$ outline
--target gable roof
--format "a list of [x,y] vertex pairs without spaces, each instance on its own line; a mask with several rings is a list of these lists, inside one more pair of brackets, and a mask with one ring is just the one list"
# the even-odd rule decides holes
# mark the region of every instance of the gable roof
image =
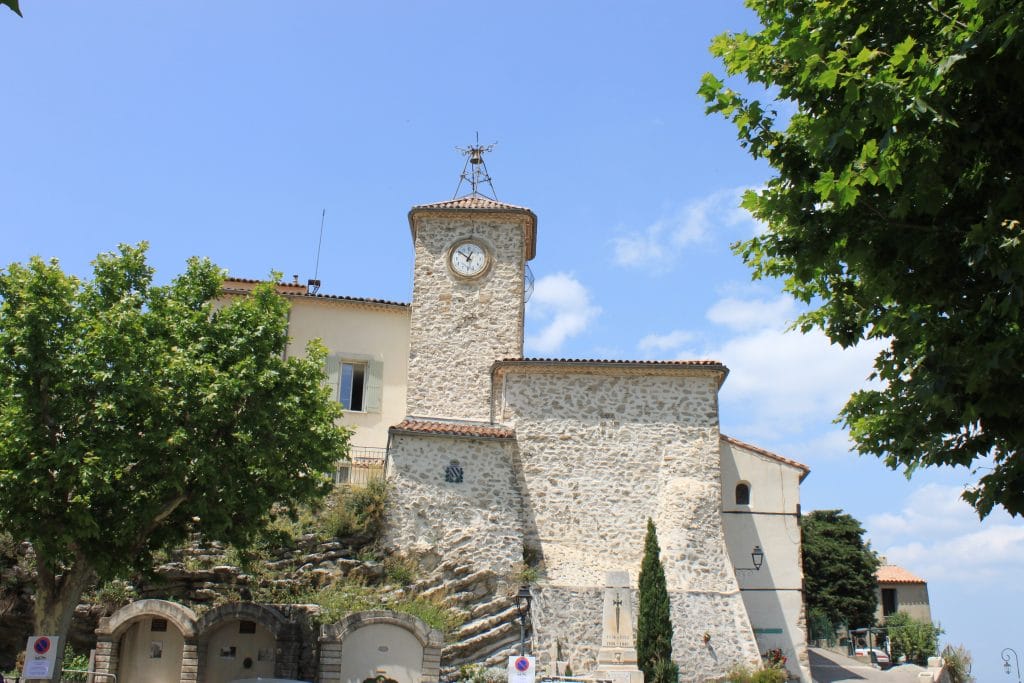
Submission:
[[905,583],[909,584],[913,583],[926,584],[925,580],[913,574],[907,570],[897,565],[881,565],[876,572],[876,578],[879,583]]
[[802,482],[810,472],[809,466],[753,445],[728,436],[724,434],[720,434],[720,440],[729,444],[752,452],[776,461],[802,471],[799,481]]

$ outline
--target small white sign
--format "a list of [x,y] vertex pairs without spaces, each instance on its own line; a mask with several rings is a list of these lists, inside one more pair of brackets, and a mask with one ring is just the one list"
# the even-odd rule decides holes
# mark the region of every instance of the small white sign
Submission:
[[27,643],[25,662],[22,677],[26,679],[49,679],[53,677],[58,650],[59,636],[30,636]]
[[508,679],[509,683],[535,683],[535,657],[526,655],[521,655],[517,656],[510,656],[508,660]]

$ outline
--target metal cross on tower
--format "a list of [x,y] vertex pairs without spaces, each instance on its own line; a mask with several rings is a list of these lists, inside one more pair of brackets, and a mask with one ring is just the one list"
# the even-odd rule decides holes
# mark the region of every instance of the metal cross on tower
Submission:
[[493,143],[489,145],[479,145],[479,133],[476,133],[476,144],[466,147],[456,147],[457,151],[468,157],[460,177],[460,181],[453,198],[458,198],[463,182],[468,182],[471,190],[470,195],[485,196],[480,191],[480,187],[485,183],[490,186],[491,192],[490,199],[498,200],[483,158],[484,153],[492,151],[497,143]]

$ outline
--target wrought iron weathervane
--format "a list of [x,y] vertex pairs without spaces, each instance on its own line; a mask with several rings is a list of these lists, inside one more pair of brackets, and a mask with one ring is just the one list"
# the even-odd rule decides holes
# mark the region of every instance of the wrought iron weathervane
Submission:
[[[493,143],[489,145],[479,145],[479,133],[476,133],[476,144],[465,147],[456,147],[457,151],[468,158],[461,173],[459,184],[452,199],[458,198],[463,182],[470,183],[471,195],[488,196],[492,199],[497,200],[492,181],[483,158],[484,154],[493,150],[497,143]],[[483,184],[490,186],[491,195],[482,195],[480,189]]]

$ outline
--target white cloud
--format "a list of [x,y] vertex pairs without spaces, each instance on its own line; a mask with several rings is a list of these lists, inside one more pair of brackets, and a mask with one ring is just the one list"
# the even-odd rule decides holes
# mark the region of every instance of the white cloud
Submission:
[[1024,522],[1016,521],[999,508],[980,523],[974,510],[960,498],[962,488],[930,483],[917,489],[908,497],[900,513],[883,513],[869,517],[865,525],[873,545],[891,563],[900,565],[930,581],[951,580],[976,582],[1003,578],[1016,580],[1017,568],[1024,564]]
[[706,317],[712,322],[740,331],[769,328],[778,330],[785,329],[797,316],[797,304],[790,296],[782,296],[770,301],[759,299],[744,300],[735,298],[726,298],[715,303],[707,312]]
[[539,333],[526,338],[525,345],[529,351],[544,354],[550,354],[556,352],[568,338],[582,333],[600,312],[600,308],[591,304],[588,290],[569,273],[557,273],[542,277],[536,281],[533,295],[528,305],[527,315],[544,325]]
[[707,357],[722,361],[732,371],[721,392],[723,411],[738,409],[746,413],[756,433],[780,435],[800,432],[809,424],[832,420],[852,392],[865,386],[880,344],[866,342],[847,350],[832,344],[822,332],[816,330],[806,333],[769,328],[756,330],[732,338],[707,353]]
[[678,351],[680,347],[695,340],[695,335],[691,332],[683,330],[676,330],[663,335],[651,334],[646,336],[638,342],[638,347],[641,351],[648,352],[656,351],[660,352],[673,351]]
[[[638,341],[638,348],[645,353],[656,352],[678,358],[701,358],[722,361],[731,371],[720,393],[723,420],[746,438],[771,442],[786,441],[795,436],[803,439],[805,429],[812,425],[831,422],[853,391],[867,386],[874,358],[882,347],[880,342],[864,342],[849,350],[832,344],[822,332],[815,330],[805,334],[787,329],[798,313],[798,306],[788,295],[771,299],[744,296],[734,290],[730,295],[714,303],[705,314],[708,320],[733,334],[720,343],[710,343],[682,330],[661,334],[650,334]],[[849,449],[844,436],[839,432],[828,441],[833,451],[844,453]]]
[[758,224],[745,209],[740,208],[739,203],[746,188],[735,188],[716,192],[706,197],[688,203],[672,216],[660,219],[645,228],[634,231],[624,236],[613,239],[614,261],[617,265],[628,267],[647,267],[658,273],[669,269],[685,248],[691,245],[705,242],[713,233],[751,235],[760,231]]

